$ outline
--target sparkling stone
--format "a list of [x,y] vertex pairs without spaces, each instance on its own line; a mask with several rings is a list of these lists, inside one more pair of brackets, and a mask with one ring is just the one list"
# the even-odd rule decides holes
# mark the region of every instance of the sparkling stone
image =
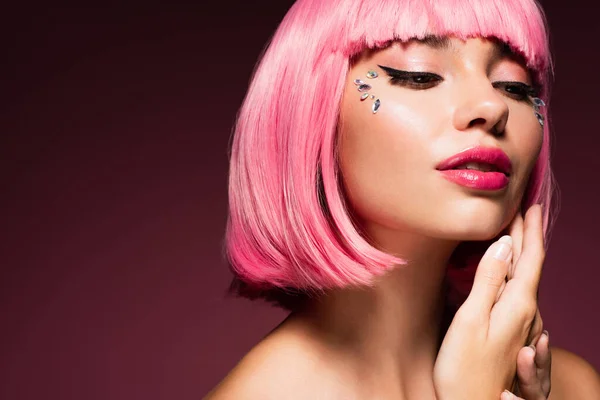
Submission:
[[374,99],[375,97],[375,95],[371,95],[371,99]]
[[377,113],[380,107],[380,103],[381,104],[379,99],[376,99],[372,106],[372,110],[374,114]]
[[369,93],[363,93],[360,98],[361,100],[362,101],[363,101],[369,97]]
[[354,84],[358,86],[366,84],[361,80],[359,79],[355,79],[354,82]]
[[360,84],[357,89],[358,89],[359,92],[365,92],[371,89],[372,87],[370,85],[366,84]]
[[368,71],[367,76],[370,79],[376,78],[378,77],[378,73],[375,71]]
[[540,125],[544,126],[544,119],[543,115],[537,112],[535,112],[535,116],[537,117],[538,121],[540,124]]
[[533,101],[536,106],[545,106],[545,104],[543,100],[539,98],[535,97],[534,96]]

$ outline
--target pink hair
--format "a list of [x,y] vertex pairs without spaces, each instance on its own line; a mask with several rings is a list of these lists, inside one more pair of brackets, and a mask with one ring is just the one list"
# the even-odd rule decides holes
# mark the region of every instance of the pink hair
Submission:
[[[405,261],[372,247],[359,232],[346,206],[337,173],[336,152],[336,130],[342,93],[352,57],[366,49],[384,47],[394,40],[405,41],[426,36],[487,37],[499,39],[523,56],[541,90],[541,97],[548,103],[549,77],[552,69],[545,18],[540,6],[532,0],[299,0],[290,8],[258,65],[238,117],[231,148],[229,188],[229,213],[225,243],[228,260],[238,280],[259,292],[274,289],[293,289],[304,293],[349,285],[369,285],[374,277]],[[550,164],[549,123],[545,114],[544,142],[523,200],[523,210],[535,203],[543,204],[545,236],[549,236],[550,206],[554,185]]]

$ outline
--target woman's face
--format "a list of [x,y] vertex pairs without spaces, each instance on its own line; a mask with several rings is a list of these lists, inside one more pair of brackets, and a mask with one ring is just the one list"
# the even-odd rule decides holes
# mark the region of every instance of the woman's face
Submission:
[[[464,41],[456,38],[398,42],[384,49],[363,54],[353,65],[348,75],[341,107],[338,143],[340,168],[346,193],[353,211],[362,227],[372,237],[376,238],[387,232],[410,232],[432,237],[454,240],[485,240],[493,238],[509,223],[520,204],[530,174],[542,146],[542,128],[536,117],[525,85],[532,86],[531,78],[522,62],[497,41],[475,38]],[[503,151],[508,157],[512,168],[506,186],[494,189],[461,185],[446,178],[451,174],[436,169],[441,162],[462,151],[476,146]],[[373,87],[366,91],[376,97],[362,100],[354,79],[359,79]],[[375,115],[371,109],[376,99],[380,100],[380,108]],[[377,71],[378,77],[370,79],[366,76],[369,71]],[[394,70],[413,72],[408,74]]]

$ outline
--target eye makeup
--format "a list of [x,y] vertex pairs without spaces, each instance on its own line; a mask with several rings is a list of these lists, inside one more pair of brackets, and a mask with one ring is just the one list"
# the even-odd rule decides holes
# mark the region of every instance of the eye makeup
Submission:
[[[409,71],[401,70],[381,65],[377,65],[389,76],[391,84],[407,87],[418,90],[427,89],[433,87],[443,80],[441,76],[431,72]],[[492,86],[497,89],[501,89],[509,97],[520,101],[539,96],[539,90],[523,82],[517,81],[497,81],[492,83]]]
[[539,91],[535,88],[529,85],[522,82],[514,81],[497,81],[492,83],[493,87],[496,88],[503,89],[509,96],[514,98],[518,100],[523,100],[527,99],[531,97],[538,97]]
[[417,89],[424,89],[435,86],[439,82],[444,79],[440,76],[433,73],[427,72],[407,71],[395,69],[387,66],[378,65],[390,78],[390,83],[398,85],[411,87]]

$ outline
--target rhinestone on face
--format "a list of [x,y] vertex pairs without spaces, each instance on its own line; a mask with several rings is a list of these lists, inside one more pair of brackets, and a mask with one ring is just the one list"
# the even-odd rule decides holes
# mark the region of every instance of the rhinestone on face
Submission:
[[372,87],[370,85],[366,84],[360,84],[357,89],[358,89],[359,92],[365,92],[371,89]]
[[535,105],[539,107],[540,106],[545,106],[545,102],[542,99],[535,97],[532,99]]
[[543,115],[537,112],[535,112],[535,116],[537,117],[538,121],[542,127],[543,125],[544,127],[544,119]]
[[376,78],[378,77],[378,73],[375,71],[368,71],[366,75],[367,75],[367,78],[372,79]]
[[359,79],[355,79],[354,82],[354,84],[358,86],[366,84],[361,80]]
[[361,100],[362,101],[363,101],[369,97],[369,93],[363,93],[360,98]]
[[380,103],[381,104],[379,99],[378,99],[373,103],[372,108],[373,114],[377,113],[380,107]]
[[374,99],[375,97],[375,95],[371,95],[371,99]]

